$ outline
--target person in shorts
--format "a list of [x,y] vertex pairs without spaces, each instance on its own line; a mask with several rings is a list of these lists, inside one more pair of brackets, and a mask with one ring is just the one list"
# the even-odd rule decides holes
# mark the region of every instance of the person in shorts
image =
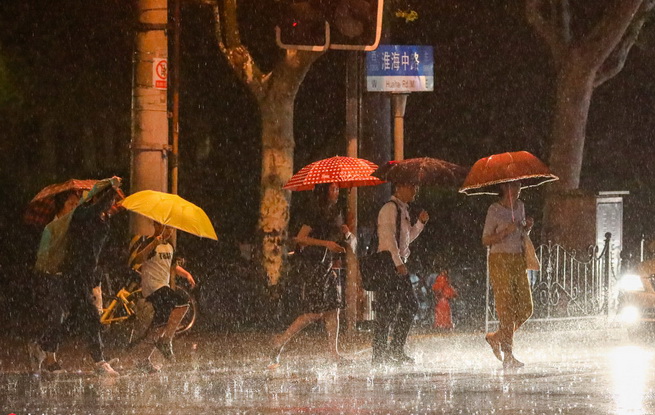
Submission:
[[173,234],[173,229],[154,221],[154,234],[150,236],[135,236],[130,245],[130,266],[140,273],[142,294],[146,300],[151,303],[154,309],[154,317],[144,342],[148,347],[148,354],[137,361],[137,367],[147,372],[156,372],[160,370],[153,365],[150,358],[157,348],[167,360],[174,360],[172,340],[177,329],[189,307],[189,298],[180,291],[173,290],[170,286],[171,275],[175,275],[185,278],[193,289],[195,281],[192,275],[174,261],[174,248],[170,241]]

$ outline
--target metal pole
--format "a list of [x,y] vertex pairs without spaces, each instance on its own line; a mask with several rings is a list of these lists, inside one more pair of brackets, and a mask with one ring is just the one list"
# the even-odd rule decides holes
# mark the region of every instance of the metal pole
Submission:
[[486,279],[486,283],[485,306],[485,333],[489,333],[489,325],[490,293],[490,286],[489,263],[489,258],[490,248],[487,248],[487,256]]
[[609,316],[609,311],[610,283],[610,266],[611,268],[610,259],[611,259],[610,252],[610,242],[612,234],[608,231],[605,235],[604,258],[604,279],[605,291],[604,306],[607,316]]
[[[133,68],[132,125],[131,158],[131,192],[149,189],[151,190],[166,191],[168,186],[168,138],[167,93],[166,86],[168,49],[166,32],[167,26],[167,0],[138,0],[137,5],[138,21],[136,35]],[[138,215],[132,215],[130,227],[133,233],[146,235],[152,232],[150,221]]]
[[171,94],[172,98],[171,119],[172,150],[171,153],[171,193],[178,194],[178,188],[179,148],[179,100],[180,78],[180,30],[181,4],[181,0],[174,0],[173,25],[172,61],[170,67]]
[[[359,114],[361,90],[360,73],[358,62],[360,57],[357,51],[347,52],[346,91],[346,126],[345,131],[347,143],[347,157],[358,157]],[[346,301],[346,308],[347,334],[354,334],[359,313],[359,299],[361,288],[357,258],[355,253],[348,252],[346,259],[347,270],[345,295]],[[356,188],[351,188],[348,194],[348,215],[353,218],[351,233],[358,236],[357,229],[358,201],[358,193]]]
[[[179,103],[180,81],[180,38],[181,0],[173,0],[173,6],[172,15],[169,14],[169,25],[172,30],[172,54],[169,67],[169,72],[171,103],[171,126],[170,130],[171,138],[171,152],[170,156],[171,172],[171,194],[178,194],[179,153]],[[174,266],[171,271],[170,285],[172,289],[176,289],[176,274]],[[171,242],[174,248],[177,249],[177,232],[175,229],[171,238]]]
[[404,93],[392,94],[392,101],[394,120],[394,159],[398,161],[404,159],[404,118],[408,94]]

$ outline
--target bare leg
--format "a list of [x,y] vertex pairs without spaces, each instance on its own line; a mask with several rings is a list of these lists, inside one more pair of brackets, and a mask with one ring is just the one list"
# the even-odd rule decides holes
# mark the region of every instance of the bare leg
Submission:
[[324,313],[324,320],[327,333],[328,337],[329,348],[330,352],[334,358],[340,358],[338,347],[339,327],[339,319],[340,309],[335,310]]
[[318,320],[323,317],[323,313],[306,313],[296,318],[292,324],[281,335],[273,337],[272,344],[274,348],[279,348],[285,345],[291,338],[310,324]]
[[148,373],[156,373],[161,369],[153,365],[150,359],[155,351],[156,349],[156,341],[161,338],[164,328],[162,327],[158,327],[156,328],[150,328],[146,334],[142,342],[136,346],[135,355],[137,356],[136,363],[136,367],[141,370]]
[[268,367],[270,369],[278,368],[280,355],[285,344],[296,334],[302,330],[308,325],[323,317],[323,313],[305,313],[296,318],[292,324],[282,334],[273,336],[271,342],[272,347],[270,356],[271,362]]
[[164,330],[162,334],[163,339],[170,342],[173,338],[178,327],[180,323],[188,311],[189,305],[182,306],[177,306],[172,310]]
[[155,345],[160,351],[166,359],[173,361],[175,360],[172,344],[172,340],[179,325],[186,313],[190,305],[176,306],[171,312],[160,338],[155,341]]

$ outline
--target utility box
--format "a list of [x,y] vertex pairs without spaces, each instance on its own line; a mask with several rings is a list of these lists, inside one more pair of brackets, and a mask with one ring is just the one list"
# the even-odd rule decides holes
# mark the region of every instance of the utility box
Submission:
[[629,195],[629,191],[601,191],[596,197],[596,237],[595,242],[598,247],[602,249],[607,232],[611,234],[610,247],[610,253],[611,269],[616,277],[620,268],[620,257],[623,246],[623,197]]

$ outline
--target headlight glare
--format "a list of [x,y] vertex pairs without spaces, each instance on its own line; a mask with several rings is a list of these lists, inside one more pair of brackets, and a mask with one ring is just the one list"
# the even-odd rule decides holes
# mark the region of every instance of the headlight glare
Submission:
[[640,317],[640,312],[636,307],[632,306],[626,306],[619,312],[618,317],[620,322],[631,325],[636,323]]
[[626,274],[621,277],[618,283],[619,290],[624,291],[644,291],[644,286],[640,276],[635,274]]

